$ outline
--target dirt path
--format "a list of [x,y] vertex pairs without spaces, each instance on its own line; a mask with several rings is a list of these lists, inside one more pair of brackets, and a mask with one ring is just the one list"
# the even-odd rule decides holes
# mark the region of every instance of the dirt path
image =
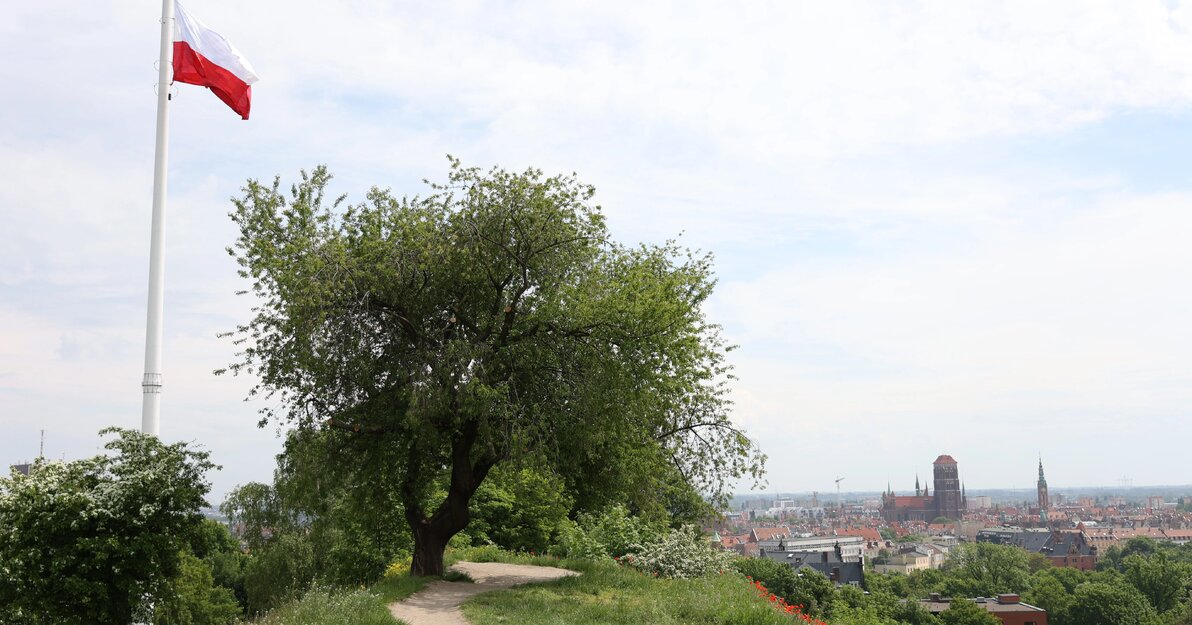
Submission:
[[469,625],[458,607],[471,597],[484,592],[528,583],[548,581],[571,575],[578,575],[575,571],[551,567],[495,563],[459,562],[450,568],[468,574],[476,583],[436,581],[429,584],[420,591],[403,601],[390,604],[389,608],[394,617],[410,625]]

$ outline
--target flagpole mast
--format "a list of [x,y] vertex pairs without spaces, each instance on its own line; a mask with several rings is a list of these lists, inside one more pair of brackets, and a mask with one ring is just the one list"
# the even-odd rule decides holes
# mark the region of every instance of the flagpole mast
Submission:
[[143,381],[142,433],[155,436],[159,435],[162,379],[162,339],[164,296],[164,228],[167,186],[168,116],[169,91],[172,67],[173,46],[174,0],[163,0],[157,90],[157,113],[149,275],[144,370]]

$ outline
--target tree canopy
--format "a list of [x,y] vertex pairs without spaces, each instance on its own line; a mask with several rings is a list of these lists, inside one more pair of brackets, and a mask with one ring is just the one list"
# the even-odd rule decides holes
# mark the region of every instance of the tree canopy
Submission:
[[[415,541],[414,572],[440,573],[445,541],[468,525],[468,501],[496,464],[530,456],[562,478],[578,506],[656,497],[658,476],[674,474],[706,497],[722,498],[738,478],[761,475],[763,457],[728,417],[726,343],[701,309],[715,285],[710,258],[674,244],[626,246],[612,240],[599,207],[590,204],[594,191],[573,177],[466,168],[453,160],[447,182],[423,197],[396,197],[387,190],[372,188],[364,202],[353,205],[326,197],[330,174],[320,166],[284,193],[278,178],[269,186],[250,180],[231,214],[241,233],[231,252],[258,303],[251,319],[231,333],[241,349],[230,370],[259,376],[251,395],[268,398],[261,421],[283,423],[312,434],[343,460],[333,464],[337,478],[396,492]],[[446,495],[434,498],[435,484],[446,484]]]

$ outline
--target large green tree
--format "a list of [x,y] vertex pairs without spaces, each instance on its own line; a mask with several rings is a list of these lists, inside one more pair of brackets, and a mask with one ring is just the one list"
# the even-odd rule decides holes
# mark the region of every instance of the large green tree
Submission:
[[962,544],[952,550],[944,567],[945,581],[942,590],[949,595],[959,597],[993,596],[1000,593],[1022,593],[1027,587],[1030,573],[1028,553],[1019,547],[982,542]]
[[144,610],[148,600],[173,596],[186,549],[202,530],[200,507],[209,488],[204,475],[212,466],[206,453],[189,449],[186,444],[163,445],[154,437],[127,430],[108,429],[118,437],[105,444],[111,454],[65,463],[38,461],[29,474],[0,479],[0,622],[26,624],[102,624],[125,625]]
[[[365,202],[350,206],[324,195],[331,175],[320,166],[285,193],[277,179],[272,185],[249,181],[231,214],[241,233],[231,251],[258,302],[253,317],[231,334],[242,348],[231,369],[259,376],[252,394],[269,398],[261,421],[286,423],[304,431],[335,431],[328,444],[342,452],[343,480],[399,493],[401,510],[414,538],[414,574],[440,574],[447,540],[468,525],[470,500],[493,467],[512,458],[532,457],[564,478],[577,505],[650,497],[652,480],[668,462],[698,492],[717,498],[739,477],[760,475],[762,456],[729,418],[725,385],[730,373],[718,327],[706,320],[702,308],[714,285],[710,258],[672,245],[624,246],[612,240],[599,208],[591,204],[593,189],[570,176],[545,177],[534,169],[523,173],[465,168],[453,161],[448,180],[423,197],[396,197],[386,190],[371,189]],[[446,483],[446,494],[434,502],[430,496],[438,483]]]
[[1128,583],[1121,579],[1108,581],[1089,582],[1076,587],[1069,613],[1071,623],[1078,623],[1082,625],[1148,625],[1156,614],[1144,595]]

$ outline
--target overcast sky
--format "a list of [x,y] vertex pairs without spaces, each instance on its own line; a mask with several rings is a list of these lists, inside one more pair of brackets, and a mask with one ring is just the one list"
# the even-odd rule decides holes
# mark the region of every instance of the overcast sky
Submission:
[[[447,2],[189,0],[187,10],[235,42],[261,76],[247,123],[202,88],[177,84],[171,110],[162,436],[204,444],[224,469],[213,477],[216,500],[237,483],[269,479],[279,442],[275,429],[257,429],[256,404],[242,402],[248,381],[210,375],[231,360],[233,347],[214,335],[248,318],[227,247],[234,239],[229,200],[247,178],[294,180],[299,170],[326,163],[336,175],[335,189],[359,200],[372,184],[410,195],[425,191],[421,179],[443,179],[449,152],[470,165],[572,172],[594,185],[618,240],[660,242],[671,236],[716,255],[720,284],[708,312],[736,345],[735,417],[768,453],[771,489],[831,491],[838,475],[845,490],[910,489],[941,452],[955,456],[968,488],[1032,486],[1040,452],[1054,490],[1077,485],[1192,483],[1187,457],[1192,417],[1192,9],[1180,2],[855,3]],[[95,453],[101,426],[139,427],[160,3],[113,0],[80,12],[76,1],[10,2],[0,28],[0,172],[0,464],[33,458],[44,427],[47,456],[73,458]]]

